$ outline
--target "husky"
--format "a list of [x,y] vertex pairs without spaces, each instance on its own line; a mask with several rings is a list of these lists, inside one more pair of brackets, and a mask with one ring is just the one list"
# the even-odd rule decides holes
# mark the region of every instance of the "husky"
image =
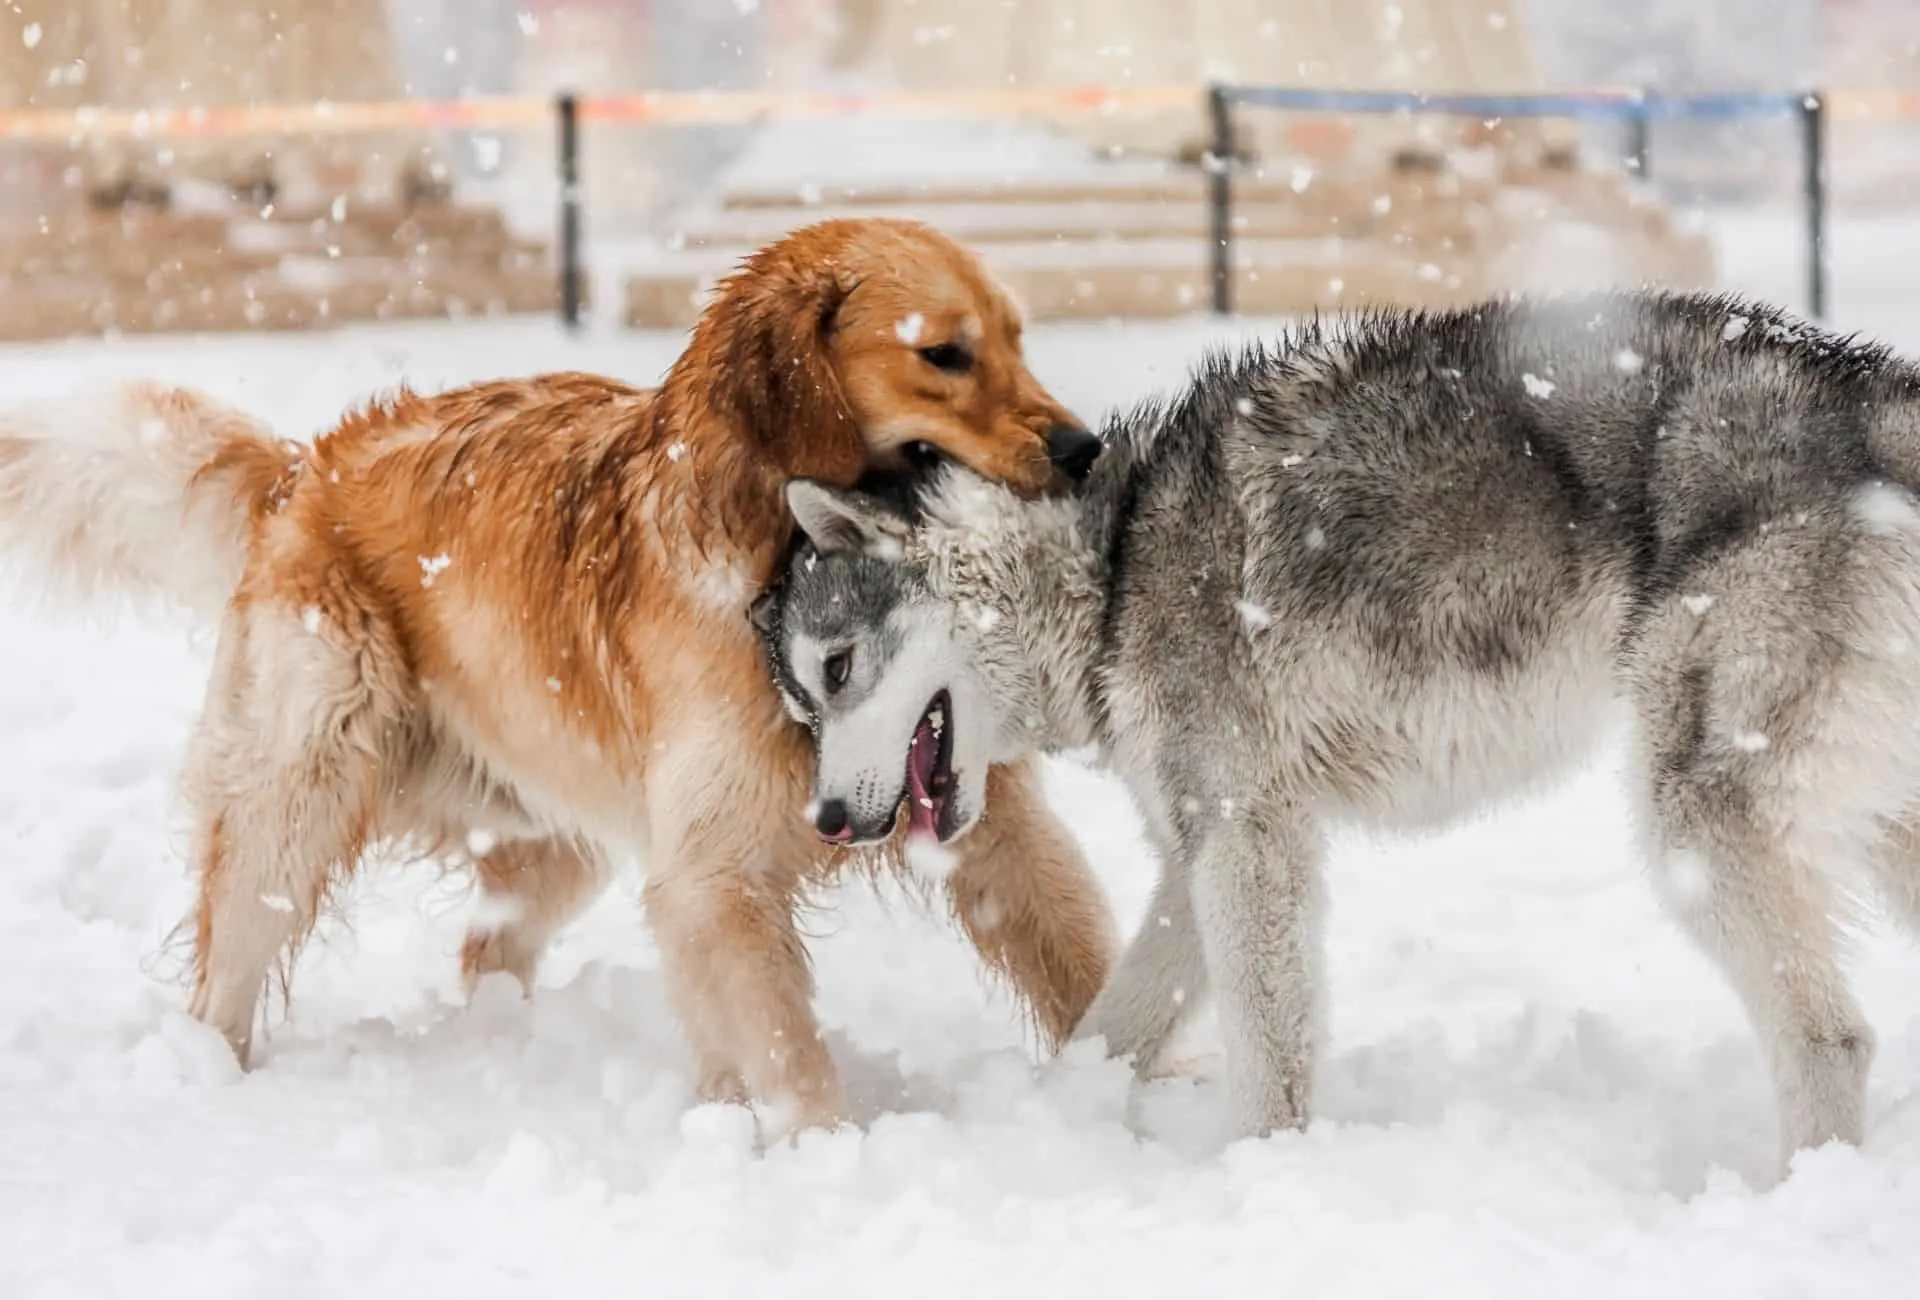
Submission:
[[1375,312],[1204,359],[1182,393],[1111,418],[1094,471],[1074,496],[1026,501],[953,465],[935,467],[906,500],[796,480],[787,499],[804,540],[751,610],[787,708],[812,730],[820,824],[864,844],[886,836],[904,802],[912,835],[949,844],[984,819],[987,765],[1040,751],[1091,750],[1126,783],[1141,810],[1161,871],[1145,923],[1073,1033],[1147,1070],[1204,993],[1217,1003],[1234,1127],[1254,1136],[1305,1124],[1324,1017],[1320,949],[1325,843],[1333,827],[1436,828],[1567,774],[1619,721],[1628,724],[1637,822],[1658,896],[1732,982],[1762,1043],[1776,1093],[1782,1153],[1863,1136],[1864,1091],[1875,1043],[1839,965],[1859,900],[1874,891],[1911,927],[1920,916],[1920,371],[1883,348],[1821,331],[1768,306],[1721,295],[1616,291],[1425,313]]

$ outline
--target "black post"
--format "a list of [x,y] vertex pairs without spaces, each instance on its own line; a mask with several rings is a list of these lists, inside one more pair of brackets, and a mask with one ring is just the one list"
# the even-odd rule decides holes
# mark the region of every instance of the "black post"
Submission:
[[1824,96],[1815,90],[1802,99],[1801,119],[1803,138],[1805,217],[1807,232],[1807,263],[1809,314],[1816,320],[1825,319],[1827,307],[1826,175]]
[[1628,118],[1627,163],[1629,169],[1636,179],[1645,182],[1650,180],[1650,155],[1651,133],[1650,116],[1643,98],[1634,115]]
[[1234,151],[1231,98],[1226,87],[1216,84],[1208,87],[1208,102],[1212,139],[1206,161],[1209,169],[1210,256],[1213,312],[1218,315],[1231,315],[1233,266],[1231,244],[1231,170]]
[[581,283],[580,250],[581,229],[577,97],[568,91],[555,97],[558,126],[559,227],[558,234],[559,288],[561,321],[569,329],[578,329],[581,315]]

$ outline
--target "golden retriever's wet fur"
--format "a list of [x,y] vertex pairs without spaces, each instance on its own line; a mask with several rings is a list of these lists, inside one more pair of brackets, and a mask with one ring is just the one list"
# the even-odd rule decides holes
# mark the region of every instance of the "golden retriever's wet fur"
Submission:
[[[800,893],[844,863],[807,825],[808,739],[784,714],[744,612],[789,536],[781,486],[791,475],[848,483],[919,442],[1032,493],[1053,486],[1047,431],[1071,418],[1025,368],[1017,314],[967,253],[930,229],[903,222],[822,222],[758,252],[723,286],[657,391],[570,372],[379,401],[303,447],[189,390],[135,385],[85,407],[15,417],[0,433],[0,530],[67,581],[171,594],[220,619],[219,648],[183,778],[198,834],[192,1013],[220,1029],[245,1061],[267,972],[310,928],[329,891],[375,840],[470,857],[488,901],[462,952],[466,979],[505,970],[529,984],[544,943],[600,890],[607,851],[632,845],[645,861],[645,901],[674,1006],[695,1048],[701,1095],[777,1103],[779,1127],[834,1121],[845,1102],[811,1009],[811,974],[792,916]],[[1048,811],[1032,768],[995,772],[991,832],[966,838],[949,889],[956,916],[987,962],[1011,980],[1050,1046],[1064,1036],[1104,981],[1114,940],[1106,907],[1073,841]],[[967,351],[966,374],[929,363],[921,350],[951,342]]]

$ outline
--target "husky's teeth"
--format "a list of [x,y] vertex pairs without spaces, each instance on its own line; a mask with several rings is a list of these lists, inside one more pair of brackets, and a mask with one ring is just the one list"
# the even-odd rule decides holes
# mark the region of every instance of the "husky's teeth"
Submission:
[[928,715],[931,728],[935,735],[939,735],[942,731],[944,726],[944,710],[935,709]]
[[918,798],[918,803],[924,808],[931,809],[933,806],[932,798],[923,796]]

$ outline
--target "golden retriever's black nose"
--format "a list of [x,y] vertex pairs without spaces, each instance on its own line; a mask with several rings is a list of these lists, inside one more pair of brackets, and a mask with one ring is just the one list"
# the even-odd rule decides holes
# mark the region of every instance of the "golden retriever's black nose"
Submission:
[[1048,454],[1051,463],[1070,478],[1077,480],[1085,479],[1104,448],[1097,436],[1085,429],[1075,425],[1055,425],[1047,435]]

